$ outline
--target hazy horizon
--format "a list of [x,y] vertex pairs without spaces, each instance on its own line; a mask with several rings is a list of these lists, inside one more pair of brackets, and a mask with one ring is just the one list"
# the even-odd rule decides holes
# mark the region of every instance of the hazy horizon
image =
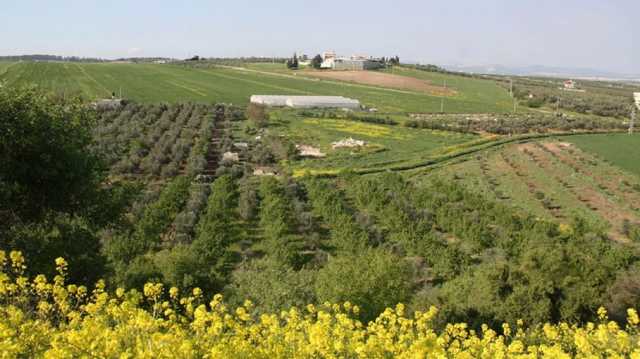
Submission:
[[308,4],[287,0],[272,4],[241,0],[219,5],[197,0],[186,6],[164,0],[135,2],[61,1],[54,4],[42,4],[33,0],[5,4],[0,17],[0,30],[3,40],[0,44],[0,55],[47,54],[69,56],[108,58],[135,57],[162,57],[183,58],[195,55],[207,57],[271,56],[290,56],[294,51],[313,55],[328,49],[343,54],[365,54],[373,56],[399,56],[406,61],[452,65],[478,66],[482,65],[570,67],[633,74],[640,73],[640,31],[632,16],[640,11],[640,3],[628,0],[606,2],[569,0],[559,3],[550,0],[518,2],[492,0],[483,2],[459,1],[446,3],[427,1],[397,1],[392,4],[378,0],[342,2],[330,0]]

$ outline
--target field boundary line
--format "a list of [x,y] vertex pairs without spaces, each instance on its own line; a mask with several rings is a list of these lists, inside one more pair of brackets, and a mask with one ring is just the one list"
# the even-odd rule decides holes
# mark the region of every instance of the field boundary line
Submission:
[[166,82],[172,85],[186,90],[198,95],[202,97],[207,97],[207,94],[202,92],[198,90],[179,83],[177,82],[166,80]]
[[77,63],[73,63],[86,78],[93,82],[97,85],[108,95],[110,95],[111,91],[109,90],[92,76],[87,73],[85,68],[81,66]]

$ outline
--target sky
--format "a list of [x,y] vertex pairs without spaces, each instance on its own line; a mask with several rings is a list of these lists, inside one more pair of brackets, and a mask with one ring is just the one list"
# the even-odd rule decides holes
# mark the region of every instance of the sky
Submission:
[[331,49],[342,55],[401,56],[400,60],[445,65],[494,65],[517,66],[538,65],[594,69],[622,73],[640,74],[640,0],[367,0],[273,0],[269,1],[245,0],[182,0],[108,0],[25,0],[15,1],[5,0],[0,13],[0,55],[39,54],[108,58],[129,57],[167,57],[184,58],[195,55],[211,57],[262,56],[290,56],[294,51],[312,55]]

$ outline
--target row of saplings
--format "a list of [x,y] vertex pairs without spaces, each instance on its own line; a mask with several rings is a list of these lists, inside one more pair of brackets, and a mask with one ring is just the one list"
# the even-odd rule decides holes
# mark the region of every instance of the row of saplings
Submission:
[[[174,178],[153,200],[133,211],[131,205],[136,190],[126,182],[108,181],[98,158],[92,150],[91,116],[81,104],[51,102],[37,92],[0,88],[0,122],[6,131],[0,131],[0,194],[4,205],[0,213],[0,242],[2,249],[20,249],[29,260],[31,273],[49,273],[53,258],[64,257],[69,261],[69,281],[90,284],[105,276],[112,291],[117,284],[140,288],[151,279],[182,288],[201,286],[207,293],[226,292],[232,301],[254,299],[256,312],[310,302],[351,302],[360,305],[362,319],[371,319],[383,308],[401,301],[421,310],[434,303],[441,307],[440,320],[468,322],[477,327],[482,321],[495,326],[504,321],[513,322],[521,318],[530,324],[559,320],[582,321],[594,319],[596,308],[605,303],[617,319],[627,307],[639,306],[637,254],[636,249],[616,244],[581,221],[561,226],[533,218],[469,192],[457,185],[436,180],[417,185],[394,173],[377,176],[346,176],[335,180],[305,179],[298,181],[270,178],[257,181],[232,175],[221,175],[212,185],[205,205],[201,205],[191,236],[174,236],[176,220],[190,202],[193,178],[187,175]],[[50,161],[37,161],[42,155],[54,153]],[[33,171],[37,170],[39,182],[33,182]]]
[[[342,178],[334,183],[317,179],[293,180],[289,179],[236,177],[228,175],[218,178],[211,186],[207,204],[190,239],[165,243],[159,240],[144,248],[134,257],[120,259],[121,267],[113,282],[135,287],[153,279],[181,288],[198,286],[209,292],[224,292],[231,303],[238,304],[249,298],[256,304],[256,312],[273,311],[290,306],[310,303],[350,301],[361,306],[363,319],[373,319],[381,310],[398,302],[409,303],[412,309],[423,309],[433,304],[440,306],[440,322],[465,321],[475,325],[523,319],[529,323],[564,320],[579,321],[593,319],[599,305],[607,304],[614,318],[623,318],[626,308],[637,303],[640,293],[633,284],[638,273],[635,251],[618,246],[580,220],[569,226],[560,226],[532,218],[468,192],[457,185],[436,181],[419,187],[396,175]],[[163,238],[155,232],[152,238]]]

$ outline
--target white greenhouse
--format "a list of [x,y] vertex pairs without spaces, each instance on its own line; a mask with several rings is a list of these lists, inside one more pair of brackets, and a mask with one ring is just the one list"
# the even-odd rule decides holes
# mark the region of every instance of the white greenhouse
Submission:
[[271,107],[311,108],[333,108],[356,109],[360,109],[361,106],[358,100],[348,98],[340,96],[289,96],[267,95],[255,95],[250,98],[251,103],[263,105]]

